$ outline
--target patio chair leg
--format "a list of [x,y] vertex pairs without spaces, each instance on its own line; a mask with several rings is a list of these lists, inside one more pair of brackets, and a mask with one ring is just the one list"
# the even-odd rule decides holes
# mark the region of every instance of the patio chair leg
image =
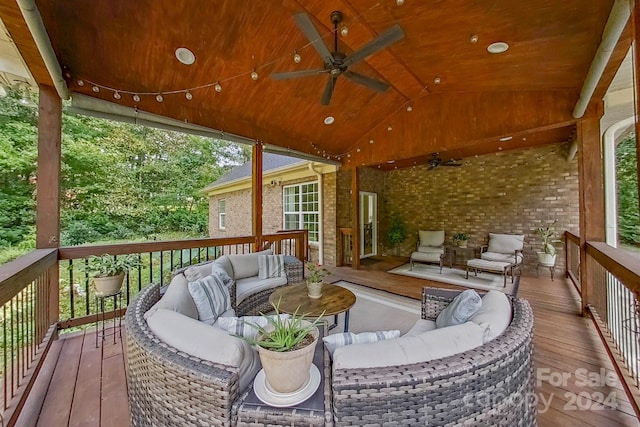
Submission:
[[466,270],[466,278],[468,281],[469,275],[469,268],[467,265]]

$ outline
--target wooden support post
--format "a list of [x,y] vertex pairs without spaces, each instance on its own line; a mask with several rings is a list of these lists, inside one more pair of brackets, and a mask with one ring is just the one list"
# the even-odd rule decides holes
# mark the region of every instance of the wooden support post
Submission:
[[598,108],[599,114],[580,120],[577,124],[577,135],[580,146],[578,156],[580,228],[580,273],[582,304],[582,314],[587,315],[586,307],[594,298],[593,279],[593,260],[588,257],[586,251],[586,241],[604,241],[605,236],[604,201],[604,181],[601,138],[599,124],[602,108]]
[[357,270],[360,266],[360,235],[359,218],[360,214],[359,201],[359,168],[355,166],[352,170],[351,201],[352,199],[352,268]]
[[[62,103],[55,89],[51,87],[42,86],[39,92],[38,145],[37,178],[36,246],[38,249],[59,247],[60,231],[60,192],[61,158],[61,121]],[[51,323],[56,322],[59,318],[59,271],[57,263],[49,269],[49,319]]]
[[261,248],[263,237],[262,207],[263,203],[263,145],[257,141],[252,150],[252,233],[255,237],[255,241],[253,251],[257,253]]

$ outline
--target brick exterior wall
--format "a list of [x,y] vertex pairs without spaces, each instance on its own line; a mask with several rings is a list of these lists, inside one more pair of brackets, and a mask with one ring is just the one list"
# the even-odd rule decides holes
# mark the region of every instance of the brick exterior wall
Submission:
[[[215,238],[250,236],[252,231],[251,206],[251,190],[247,189],[214,196],[209,198],[209,223],[210,237]],[[334,266],[336,261],[336,173],[323,174],[323,212],[324,264]],[[263,186],[263,234],[271,234],[283,229],[283,186],[315,181],[314,177],[294,180],[285,181],[278,185],[272,186],[268,184]],[[218,226],[218,202],[221,198],[226,200],[226,228],[222,231]],[[311,244],[309,250],[309,257],[311,261],[318,262],[319,256],[317,244]]]
[[[387,219],[397,213],[405,223],[408,238],[399,246],[400,255],[409,256],[415,247],[418,229],[445,229],[447,243],[451,243],[451,236],[457,232],[465,232],[471,235],[470,245],[486,244],[489,232],[525,234],[525,274],[534,274],[537,263],[536,251],[541,249],[540,239],[534,232],[535,228],[556,220],[557,240],[561,239],[563,230],[577,232],[579,227],[578,184],[577,161],[566,162],[566,144],[555,144],[534,148],[509,151],[464,159],[464,167],[442,167],[429,171],[425,165],[395,170],[383,173],[367,168],[361,169],[360,188],[364,191],[380,191],[378,200],[379,242],[386,244]],[[350,172],[338,173],[337,218],[341,226],[351,227]],[[562,242],[556,242],[557,255],[556,266],[559,272],[564,270],[564,254]],[[381,173],[385,184],[380,192]]]

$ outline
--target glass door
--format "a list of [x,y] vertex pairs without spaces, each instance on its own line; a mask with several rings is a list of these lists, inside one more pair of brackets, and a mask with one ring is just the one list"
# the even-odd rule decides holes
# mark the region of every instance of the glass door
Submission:
[[364,258],[377,255],[377,194],[368,192],[360,192],[359,196],[360,204],[360,253],[360,257]]

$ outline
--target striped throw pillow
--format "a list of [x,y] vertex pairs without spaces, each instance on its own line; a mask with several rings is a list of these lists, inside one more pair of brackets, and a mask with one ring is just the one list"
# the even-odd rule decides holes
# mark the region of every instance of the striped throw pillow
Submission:
[[[263,316],[245,316],[241,317],[219,317],[214,325],[224,330],[231,334],[238,336],[252,339],[256,337],[258,330],[254,325],[261,327],[265,327],[270,322]],[[280,314],[280,319],[285,320],[289,318],[289,314]],[[276,315],[268,316],[273,318]]]
[[266,279],[282,277],[286,277],[284,259],[284,255],[260,255],[258,258],[258,264],[259,270],[258,275],[260,279]]
[[400,337],[400,330],[390,330],[388,331],[364,332],[358,334],[350,333],[350,332],[339,334],[335,334],[324,337],[323,340],[328,351],[332,355],[336,348],[352,344],[365,343],[371,343]]
[[227,287],[219,276],[215,275],[210,275],[200,279],[188,283],[188,290],[196,305],[198,313],[199,320],[208,324],[213,325],[220,315],[231,308],[230,295]]

